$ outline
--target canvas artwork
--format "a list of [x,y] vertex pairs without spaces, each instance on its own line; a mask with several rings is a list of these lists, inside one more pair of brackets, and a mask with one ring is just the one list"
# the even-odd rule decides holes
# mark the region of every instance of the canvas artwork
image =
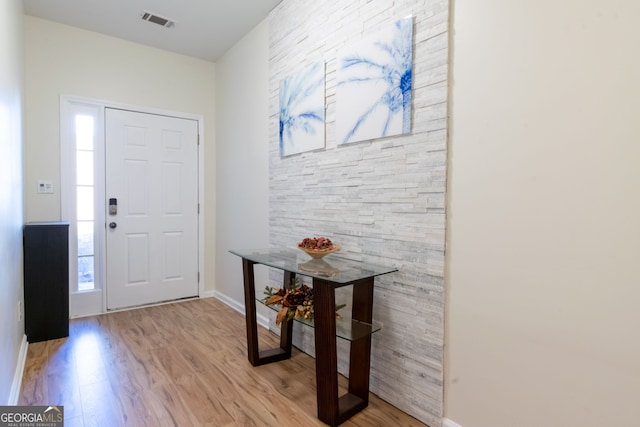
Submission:
[[413,17],[407,17],[383,29],[371,37],[349,46],[340,51],[337,58],[336,121],[336,135],[338,143],[342,144],[407,133],[411,130],[412,55],[413,25]]
[[281,81],[279,89],[279,105],[280,109],[279,136],[280,155],[285,156],[323,148],[325,144],[325,94],[324,61],[315,63],[293,76]]

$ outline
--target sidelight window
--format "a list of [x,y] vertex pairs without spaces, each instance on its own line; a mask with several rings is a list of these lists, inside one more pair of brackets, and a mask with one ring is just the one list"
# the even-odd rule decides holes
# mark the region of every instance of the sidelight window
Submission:
[[86,291],[95,289],[94,270],[95,251],[94,246],[94,233],[95,225],[94,208],[95,204],[94,193],[94,155],[94,145],[95,125],[93,116],[78,114],[75,118],[76,179],[76,199],[77,203],[76,218],[77,242],[77,261],[78,291]]

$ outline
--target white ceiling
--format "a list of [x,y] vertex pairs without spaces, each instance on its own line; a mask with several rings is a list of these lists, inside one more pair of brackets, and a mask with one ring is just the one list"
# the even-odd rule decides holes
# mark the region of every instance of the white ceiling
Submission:
[[[216,60],[267,16],[282,0],[23,0],[25,14],[42,18],[151,46],[211,61]],[[141,19],[142,12],[150,12],[176,22],[174,28],[167,28]]]

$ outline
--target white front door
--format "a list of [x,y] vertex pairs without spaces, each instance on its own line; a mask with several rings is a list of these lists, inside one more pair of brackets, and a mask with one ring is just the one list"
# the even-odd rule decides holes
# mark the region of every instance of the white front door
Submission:
[[106,184],[106,271],[107,309],[111,310],[189,297],[198,296],[198,122],[193,120],[107,108],[105,124]]

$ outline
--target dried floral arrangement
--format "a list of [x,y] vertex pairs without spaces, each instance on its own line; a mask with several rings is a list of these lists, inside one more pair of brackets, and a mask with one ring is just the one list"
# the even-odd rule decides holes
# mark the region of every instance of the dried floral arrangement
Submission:
[[[288,321],[295,318],[299,319],[312,320],[314,316],[313,297],[313,288],[301,283],[298,278],[295,278],[287,289],[275,288],[266,286],[264,293],[267,296],[263,299],[263,303],[268,306],[277,305],[283,306],[279,311],[276,317],[276,325],[280,325],[282,321]],[[338,311],[347,304],[336,305],[336,317],[340,318]]]
[[302,249],[316,250],[318,251],[327,250],[331,250],[334,246],[333,242],[329,238],[321,237],[307,238],[309,237],[302,239],[302,241],[298,243],[298,247]]

